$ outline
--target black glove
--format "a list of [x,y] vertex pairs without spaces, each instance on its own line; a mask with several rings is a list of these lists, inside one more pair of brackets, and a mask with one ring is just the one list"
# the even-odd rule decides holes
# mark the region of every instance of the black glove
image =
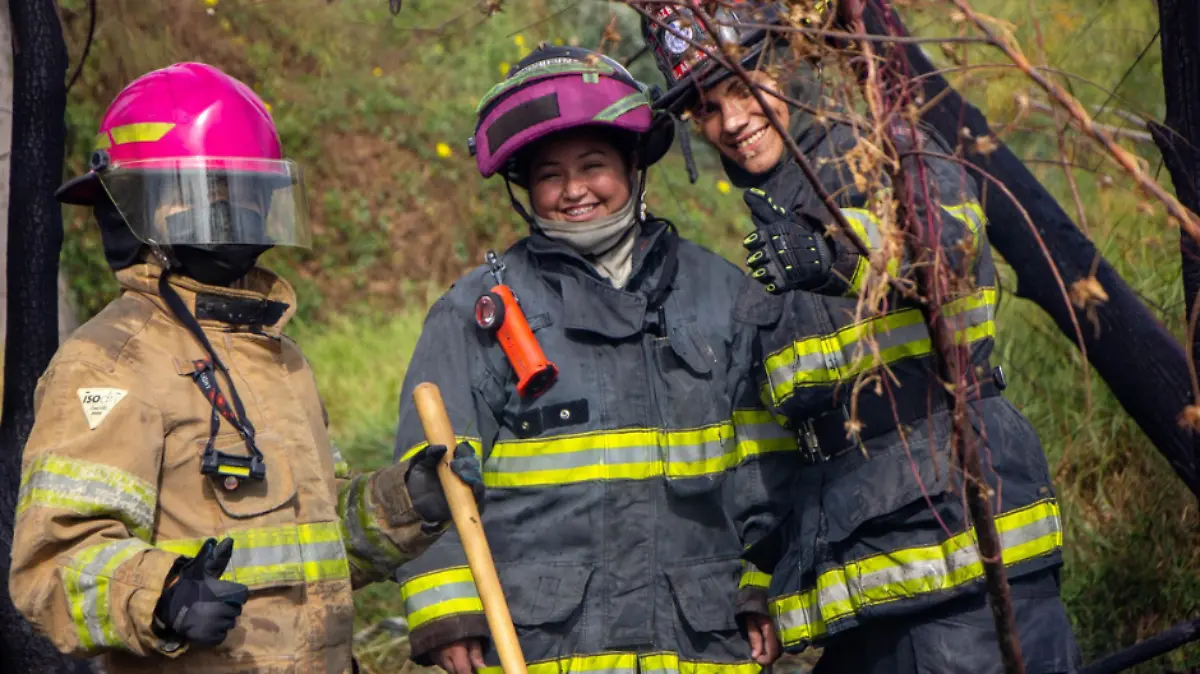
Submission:
[[822,234],[817,232],[822,223],[814,216],[804,214],[794,217],[776,204],[762,190],[752,189],[745,192],[744,199],[750,210],[756,230],[743,239],[743,246],[750,252],[745,262],[750,269],[750,276],[764,285],[768,292],[778,294],[791,290],[810,290],[820,287],[830,280],[834,256]]
[[[453,518],[437,473],[437,466],[448,449],[443,445],[429,445],[411,459],[405,478],[405,483],[414,508],[424,521],[433,524],[441,524]],[[480,464],[472,447],[467,442],[461,442],[456,447],[450,464],[452,472],[471,488],[477,503],[482,511],[484,488]]]
[[178,639],[197,646],[210,647],[220,644],[234,624],[248,598],[248,587],[239,583],[218,580],[231,559],[234,541],[226,537],[219,545],[214,538],[208,538],[194,558],[182,558],[168,578],[168,584],[157,603],[154,615],[154,630],[167,639]]

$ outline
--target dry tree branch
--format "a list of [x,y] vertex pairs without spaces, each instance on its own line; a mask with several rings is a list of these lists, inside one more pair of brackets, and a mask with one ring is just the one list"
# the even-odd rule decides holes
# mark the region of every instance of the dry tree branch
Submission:
[[1195,240],[1200,241],[1200,226],[1191,212],[1146,173],[1138,164],[1137,157],[1120,146],[1109,133],[1099,127],[1078,101],[1058,85],[1042,75],[1009,41],[998,36],[981,16],[977,14],[966,0],[948,0],[1024,73],[1031,80],[1069,113],[1072,119],[1082,131],[1104,147],[1115,162],[1122,167],[1144,192],[1162,203],[1171,217]]
[[[939,205],[931,193],[925,163],[918,159],[909,166],[917,168],[915,177],[902,160],[895,163],[891,176],[896,192],[900,194],[898,220],[914,244],[914,259],[932,257],[932,263],[916,267],[920,291],[927,301],[924,314],[932,345],[932,356],[940,377],[947,387],[952,417],[951,450],[964,470],[964,499],[974,529],[985,578],[985,585],[997,631],[997,642],[1007,674],[1024,674],[1024,667],[999,534],[996,526],[992,502],[993,492],[986,483],[979,444],[984,440],[974,429],[969,420],[970,406],[966,393],[970,388],[971,356],[968,345],[956,343],[953,331],[942,309],[946,293],[964,279],[954,279],[941,245],[940,229],[937,225]],[[864,41],[859,44],[866,57],[866,71],[862,78],[864,94],[877,121],[888,134],[891,145],[898,153],[909,148],[921,153],[924,142],[915,117],[894,123],[881,118],[888,83],[895,95],[895,107],[902,109],[911,103],[913,97],[903,53],[899,52],[901,72],[892,73],[892,81],[885,83],[876,67],[871,43]],[[863,18],[863,1],[848,0],[839,4],[840,15],[856,34],[867,34]],[[924,210],[930,226],[923,227],[917,218],[918,210]]]

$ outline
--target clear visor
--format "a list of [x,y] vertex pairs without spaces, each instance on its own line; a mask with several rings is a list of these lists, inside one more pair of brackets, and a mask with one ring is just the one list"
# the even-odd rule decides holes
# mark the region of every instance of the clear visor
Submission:
[[99,175],[103,187],[138,239],[147,244],[160,246],[233,244],[238,245],[312,247],[301,168],[292,161],[203,157],[128,162],[105,170]]

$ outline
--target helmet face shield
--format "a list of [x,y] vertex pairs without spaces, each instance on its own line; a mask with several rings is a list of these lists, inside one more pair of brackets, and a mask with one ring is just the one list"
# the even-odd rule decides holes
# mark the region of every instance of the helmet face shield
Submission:
[[200,158],[191,157],[125,163],[108,168],[99,174],[102,186],[137,238],[152,246],[200,245],[235,245],[312,247],[302,173],[299,166],[292,161]]

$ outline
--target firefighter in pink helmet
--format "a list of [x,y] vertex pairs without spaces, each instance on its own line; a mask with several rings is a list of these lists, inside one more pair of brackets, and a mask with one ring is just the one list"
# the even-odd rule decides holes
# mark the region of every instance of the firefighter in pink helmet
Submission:
[[[19,610],[63,651],[78,656],[104,655],[107,672],[190,671],[351,672],[352,588],[389,577],[399,565],[420,554],[438,536],[451,516],[434,469],[446,448],[436,446],[405,463],[364,475],[352,475],[328,436],[326,418],[311,369],[297,346],[282,333],[297,304],[293,290],[284,280],[255,263],[271,246],[309,246],[302,172],[282,155],[277,132],[264,103],[244,84],[207,65],[186,62],[146,74],[121,91],[101,122],[89,172],[64,184],[57,194],[61,202],[91,206],[101,227],[106,256],[122,287],[122,295],[66,340],[38,385],[35,424],[24,453],[10,580],[11,594]],[[456,449],[455,471],[483,491],[475,455]]]

